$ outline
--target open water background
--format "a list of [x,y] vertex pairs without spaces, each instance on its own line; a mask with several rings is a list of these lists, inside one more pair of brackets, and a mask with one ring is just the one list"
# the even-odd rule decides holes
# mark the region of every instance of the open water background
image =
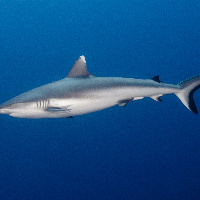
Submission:
[[[118,106],[98,112],[76,117],[72,119],[43,119],[37,120],[19,119],[4,115],[0,115],[0,200],[43,200],[47,199],[58,200],[137,200],[154,199],[171,200],[200,200],[200,117],[187,110],[175,95],[167,95],[162,97],[163,103],[156,102],[149,98],[129,103],[125,109]],[[163,82],[176,84],[181,81],[200,73],[200,1],[192,0],[183,0],[179,1],[165,0],[75,0],[0,0],[0,99],[1,103],[21,93],[44,84],[64,78],[68,73],[76,59],[81,55],[85,55],[89,72],[97,76],[110,76],[140,78],[151,78],[158,74]],[[193,97],[200,111],[200,93],[198,90]]]

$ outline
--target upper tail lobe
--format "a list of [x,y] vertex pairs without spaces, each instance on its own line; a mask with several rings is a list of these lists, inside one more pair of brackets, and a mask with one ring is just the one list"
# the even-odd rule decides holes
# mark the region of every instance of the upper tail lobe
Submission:
[[196,114],[198,114],[198,113],[193,97],[194,92],[198,89],[200,88],[200,75],[199,75],[190,78],[183,81],[178,84],[182,90],[179,92],[175,94],[189,110]]

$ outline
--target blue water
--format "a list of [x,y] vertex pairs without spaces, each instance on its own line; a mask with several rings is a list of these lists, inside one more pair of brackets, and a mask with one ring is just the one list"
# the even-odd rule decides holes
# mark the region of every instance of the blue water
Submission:
[[[98,112],[76,117],[72,119],[45,119],[37,120],[19,119],[4,115],[0,115],[0,200],[103,200],[162,200],[200,200],[200,118],[188,110],[175,95],[167,95],[162,97],[163,103],[156,102],[149,98],[129,103],[124,109],[118,106]],[[195,0],[185,1],[159,0],[81,0],[0,0],[0,99],[1,103],[21,93],[44,84],[64,78],[77,58],[85,54],[89,72],[97,76],[111,76],[141,78],[151,78],[158,74],[163,82],[176,84],[185,79],[200,73],[200,2]],[[200,93],[198,90],[193,97],[200,111]]]

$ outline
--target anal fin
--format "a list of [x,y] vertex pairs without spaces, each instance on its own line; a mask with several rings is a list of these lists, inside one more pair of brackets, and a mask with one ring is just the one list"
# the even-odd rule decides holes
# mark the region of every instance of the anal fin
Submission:
[[161,93],[160,95],[152,96],[150,97],[154,100],[159,102],[163,102],[162,101],[161,97],[163,96]]

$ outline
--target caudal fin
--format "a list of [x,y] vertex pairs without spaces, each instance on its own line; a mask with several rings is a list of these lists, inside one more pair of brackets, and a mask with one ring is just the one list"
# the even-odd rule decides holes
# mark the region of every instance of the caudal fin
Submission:
[[197,75],[197,76],[184,80],[186,81],[181,82],[178,84],[182,90],[178,93],[175,94],[189,110],[196,114],[198,114],[198,113],[193,97],[194,92],[198,89],[200,88],[200,75]]

